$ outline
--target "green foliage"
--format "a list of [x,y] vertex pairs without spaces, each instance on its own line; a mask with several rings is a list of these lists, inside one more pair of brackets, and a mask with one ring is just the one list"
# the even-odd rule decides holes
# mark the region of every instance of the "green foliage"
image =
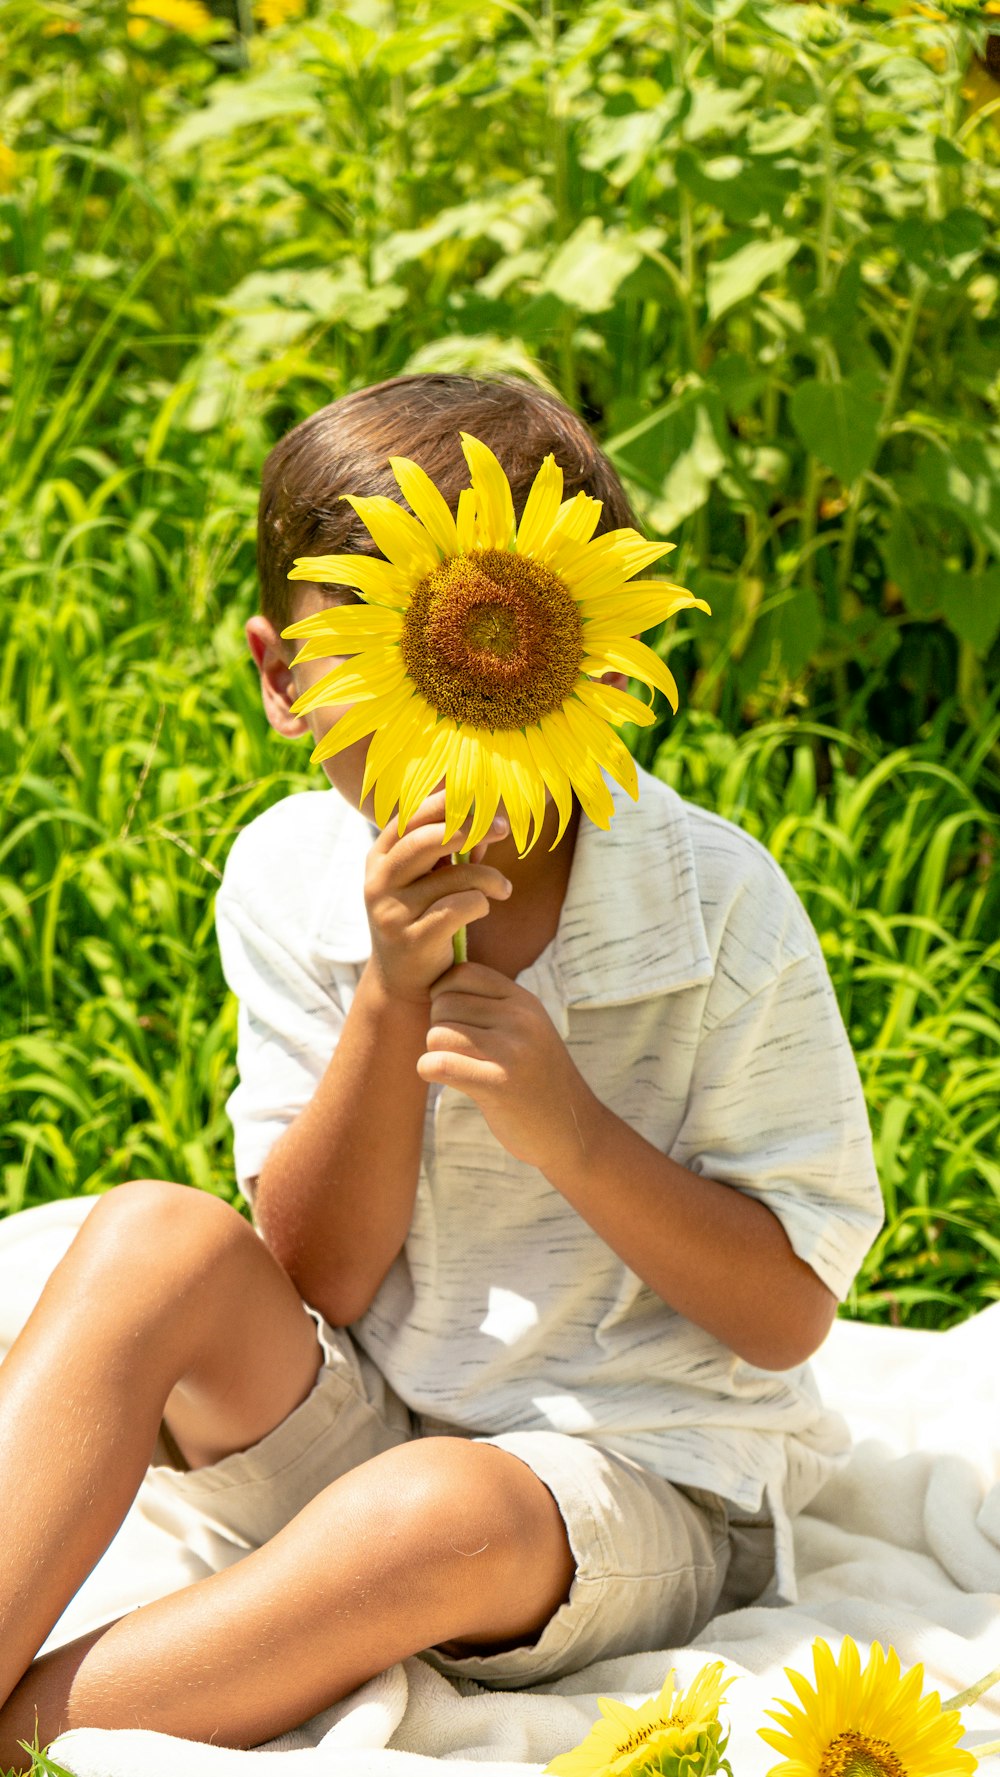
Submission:
[[654,771],[683,795],[735,821],[767,845],[796,885],[820,937],[856,1056],[872,1120],[887,1220],[852,1295],[850,1310],[867,1318],[940,1326],[1000,1296],[1000,874],[994,866],[1000,841],[997,764],[982,769],[1000,737],[1000,698],[979,729],[947,747],[947,710],[918,744],[879,756],[847,735],[809,721],[770,721],[737,739],[706,715],[687,714],[655,752]]
[[261,807],[312,780],[265,728],[239,625],[254,605],[253,512],[262,456],[286,427],[346,390],[409,370],[511,368],[556,386],[594,425],[651,531],[676,538],[670,571],[714,607],[660,640],[684,687],[685,725],[630,736],[636,751],[772,843],[819,920],[872,1103],[891,1220],[855,1303],[862,1313],[944,1318],[997,1239],[995,895],[989,881],[997,808],[997,735],[988,695],[1000,668],[1000,435],[997,424],[997,120],[982,92],[987,21],[972,3],[777,4],[777,0],[586,0],[573,7],[456,0],[258,0],[260,27],[247,39],[226,21],[250,9],[214,4],[215,23],[156,4],[0,0],[0,229],[7,325],[0,349],[3,575],[0,723],[1,1211],[153,1172],[232,1194],[224,1100],[233,1083],[234,1018],[214,953],[211,900],[231,838]]

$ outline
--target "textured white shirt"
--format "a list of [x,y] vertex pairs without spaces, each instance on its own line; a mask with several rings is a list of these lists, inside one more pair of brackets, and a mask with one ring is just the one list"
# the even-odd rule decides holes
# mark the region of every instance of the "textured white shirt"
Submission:
[[[795,1251],[842,1300],[882,1221],[882,1205],[860,1080],[815,932],[782,869],[754,839],[641,772],[638,804],[613,785],[616,813],[607,833],[582,818],[557,934],[518,982],[539,997],[596,1097],[651,1143],[694,1172],[746,1191],[774,1211]],[[663,1303],[535,1169],[510,1157],[471,1100],[452,1088],[430,1089],[415,1210],[405,1245],[353,1335],[413,1411],[436,1423],[488,1434],[536,1428],[592,1437],[678,1483],[710,1489],[751,1513],[766,1503],[776,1520],[780,1590],[794,1597],[788,1513],[803,1506],[848,1446],[844,1422],[821,1406],[807,1367],[779,1373],[758,1370]],[[334,1049],[371,944],[363,898],[364,863],[376,830],[333,789],[291,796],[260,816],[235,840],[216,903],[224,974],[239,1000],[238,1085],[229,1102],[238,1179],[246,1192],[276,1139],[310,1099]]]

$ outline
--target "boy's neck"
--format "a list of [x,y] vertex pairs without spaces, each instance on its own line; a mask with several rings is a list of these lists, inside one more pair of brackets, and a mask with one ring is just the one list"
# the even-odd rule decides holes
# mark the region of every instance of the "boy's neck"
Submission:
[[568,882],[576,841],[581,808],[574,798],[573,808],[565,831],[558,845],[551,851],[559,825],[558,812],[554,804],[548,802],[540,838],[525,857],[518,857],[512,835],[491,845],[484,861],[499,870],[509,878],[515,890],[515,898],[558,896],[560,905]]

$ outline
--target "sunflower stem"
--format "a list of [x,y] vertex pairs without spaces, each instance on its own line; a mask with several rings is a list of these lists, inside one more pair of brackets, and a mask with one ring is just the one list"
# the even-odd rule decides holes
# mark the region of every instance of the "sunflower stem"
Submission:
[[[463,963],[468,961],[467,927],[463,926],[453,935],[453,955],[455,964]],[[455,865],[469,861],[471,853],[467,851],[451,854],[451,864]]]
[[[942,1702],[942,1709],[951,1711],[964,1709],[975,1702],[1000,1681],[1000,1668],[997,1668],[969,1687],[946,1701]],[[984,1750],[977,1747],[977,1756]]]

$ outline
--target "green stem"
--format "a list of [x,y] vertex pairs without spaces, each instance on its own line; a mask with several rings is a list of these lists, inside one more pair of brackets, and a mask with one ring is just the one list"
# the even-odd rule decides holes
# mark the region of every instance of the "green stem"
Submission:
[[[463,963],[468,961],[468,942],[467,927],[462,926],[453,936],[453,955],[455,964]],[[466,851],[451,854],[451,863],[455,865],[469,861],[471,853]]]
[[[963,1709],[977,1701],[1000,1681],[1000,1667],[987,1674],[971,1686],[942,1703],[942,1709],[948,1711]],[[993,1751],[996,1747],[992,1742],[989,1748],[983,1747],[976,1748],[976,1756],[980,1756],[987,1750]]]

